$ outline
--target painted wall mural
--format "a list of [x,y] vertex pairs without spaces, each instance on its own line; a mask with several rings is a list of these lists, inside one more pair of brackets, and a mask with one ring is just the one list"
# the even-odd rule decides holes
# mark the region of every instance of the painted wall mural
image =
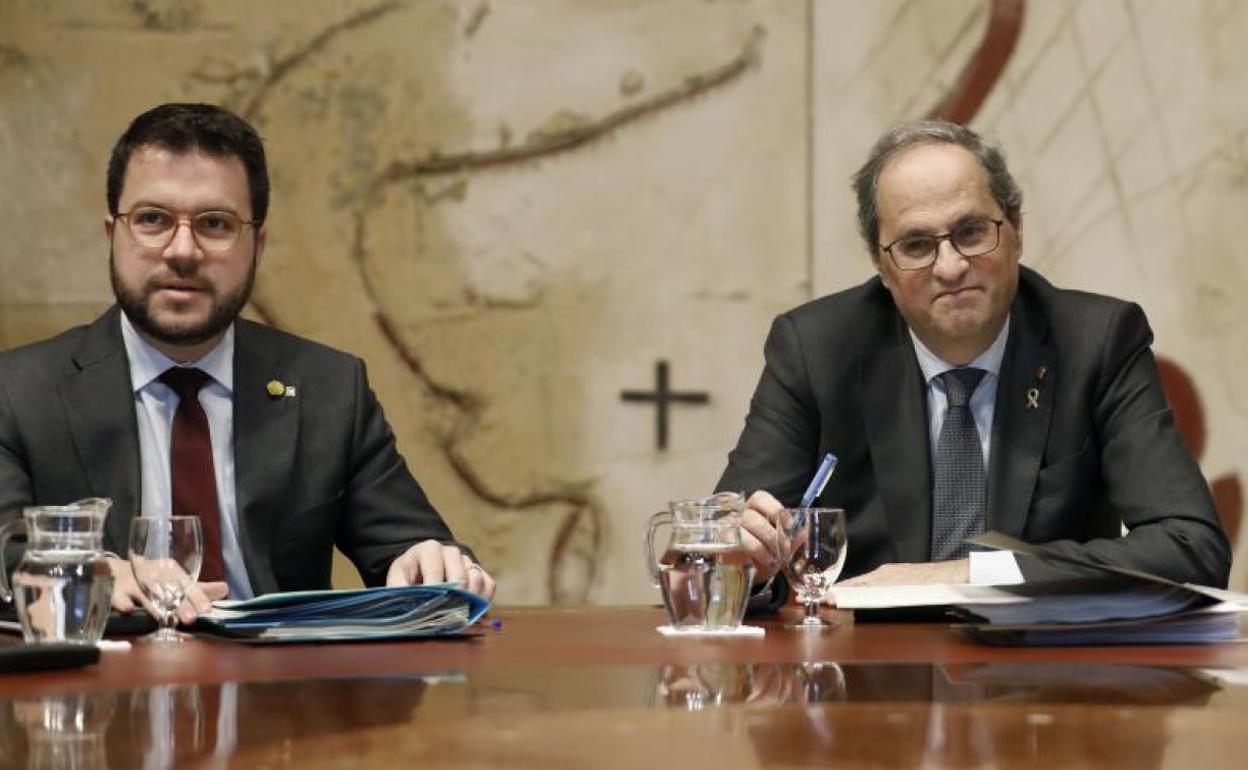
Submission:
[[1248,407],[1243,389],[1245,259],[1235,225],[1248,199],[1248,88],[1244,88],[1248,3],[979,0],[521,0],[316,0],[258,5],[242,0],[103,0],[84,4],[11,0],[0,6],[0,206],[11,224],[0,244],[0,347],[18,344],[91,319],[110,302],[101,226],[105,153],[130,116],[161,100],[203,100],[227,104],[252,120],[266,138],[275,182],[269,248],[249,314],[362,356],[409,462],[456,530],[506,581],[506,603],[653,601],[640,556],[641,521],[672,497],[702,494],[714,483],[739,429],[761,364],[761,344],[772,316],[809,298],[861,282],[872,270],[855,234],[848,178],[879,131],[904,118],[934,114],[967,122],[1002,141],[1025,191],[1025,260],[1057,283],[1128,297],[1148,310],[1167,387],[1182,431],[1205,468],[1228,529],[1239,532]]

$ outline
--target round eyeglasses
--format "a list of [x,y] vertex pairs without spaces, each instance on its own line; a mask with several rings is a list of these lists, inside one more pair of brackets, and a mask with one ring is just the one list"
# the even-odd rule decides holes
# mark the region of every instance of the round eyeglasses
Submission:
[[977,257],[991,252],[999,246],[1000,230],[1004,220],[978,218],[963,221],[947,233],[938,235],[919,234],[904,236],[880,248],[888,253],[896,266],[902,270],[918,270],[934,264],[941,241],[948,240],[958,254],[967,258]]
[[191,216],[181,216],[159,207],[143,206],[115,214],[115,218],[125,221],[134,240],[143,247],[162,250],[170,244],[182,223],[188,223],[195,242],[206,253],[219,254],[227,251],[234,246],[246,226],[258,226],[258,222],[242,219],[234,213],[226,211],[204,211]]

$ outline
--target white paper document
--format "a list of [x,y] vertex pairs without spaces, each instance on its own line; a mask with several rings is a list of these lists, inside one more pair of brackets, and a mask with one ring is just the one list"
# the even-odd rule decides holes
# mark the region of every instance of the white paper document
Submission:
[[1027,598],[994,586],[959,584],[931,584],[924,585],[832,587],[832,592],[838,609],[849,610],[864,610],[953,606],[963,604],[1013,604],[1027,602]]
[[1182,584],[1141,572],[1055,554],[991,531],[973,539],[977,544],[1077,564],[1100,572],[1104,577],[996,586],[956,584],[889,586],[832,587],[837,608],[856,612],[856,621],[910,619],[964,622],[962,628],[984,642],[1007,645],[1181,644],[1248,640],[1248,595],[1204,586]]

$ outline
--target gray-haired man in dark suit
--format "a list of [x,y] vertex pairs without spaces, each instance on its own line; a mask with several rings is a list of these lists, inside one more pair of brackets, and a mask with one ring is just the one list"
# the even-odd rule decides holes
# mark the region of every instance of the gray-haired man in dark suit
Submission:
[[778,570],[776,523],[782,504],[795,505],[825,452],[839,455],[839,466],[818,503],[846,507],[850,525],[846,583],[865,585],[952,582],[1007,583],[1058,576],[1053,566],[1007,553],[968,552],[964,538],[988,528],[1087,559],[1144,570],[1177,580],[1225,586],[1231,554],[1201,471],[1179,438],[1150,349],[1152,334],[1139,306],[1102,296],[1056,288],[1019,263],[1022,247],[1021,194],[999,151],[964,126],[920,120],[885,133],[855,178],[861,232],[878,274],[862,285],[811,302],[777,317],[765,347],[766,363],[743,430],[718,489],[755,491],[745,518],[746,540],[762,583]]

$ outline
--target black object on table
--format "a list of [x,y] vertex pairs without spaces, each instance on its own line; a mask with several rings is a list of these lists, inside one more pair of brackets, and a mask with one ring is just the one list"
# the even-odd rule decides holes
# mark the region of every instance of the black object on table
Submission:
[[100,651],[95,645],[81,645],[62,643],[29,644],[25,643],[0,643],[0,673],[16,673],[75,668],[99,662]]
[[[110,612],[105,628],[104,637],[113,637],[136,636],[147,634],[156,630],[158,626],[157,621],[148,613],[141,609],[128,613],[121,613],[115,610]],[[5,631],[20,633],[20,627],[14,604],[0,602],[0,632]]]

